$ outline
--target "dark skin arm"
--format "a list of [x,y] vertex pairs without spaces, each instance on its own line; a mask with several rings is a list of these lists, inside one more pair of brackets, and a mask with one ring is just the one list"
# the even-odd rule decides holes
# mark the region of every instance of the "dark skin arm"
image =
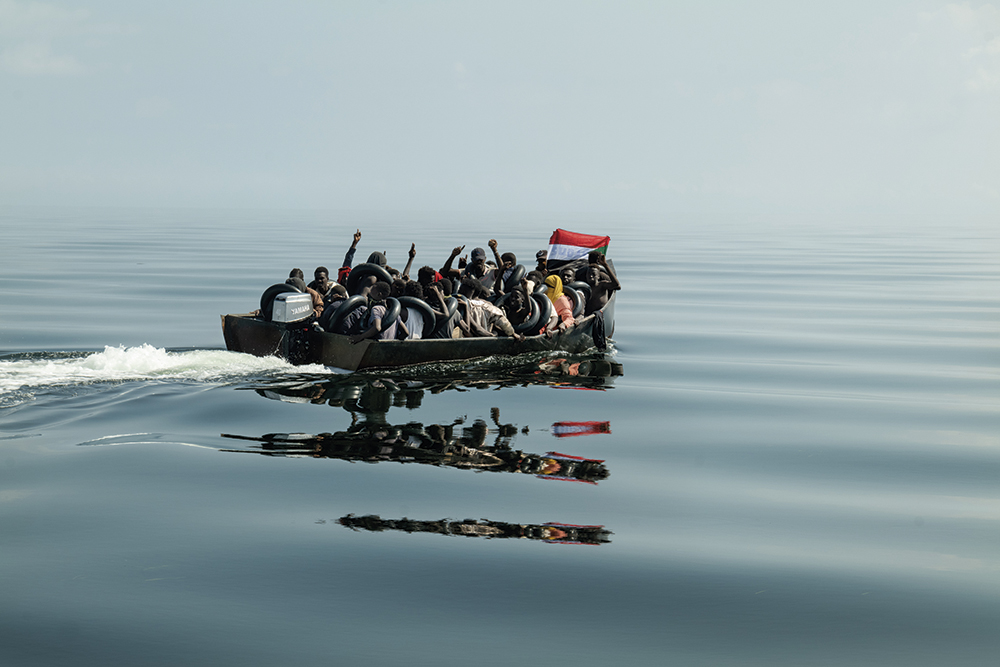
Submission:
[[495,259],[496,265],[498,267],[492,288],[494,294],[497,295],[503,294],[503,282],[502,278],[504,273],[504,266],[498,251],[498,245],[496,239],[489,239],[488,245],[492,251]]
[[374,337],[381,333],[381,318],[375,318],[375,319],[371,327],[363,333],[354,335],[350,337],[350,343],[355,344],[366,339]]
[[608,263],[606,257],[602,254],[598,256],[598,262],[606,271],[613,285],[613,290],[621,290],[621,285],[616,276],[615,273]]
[[464,245],[453,248],[451,254],[445,264],[440,270],[441,275],[447,277],[458,274],[457,270],[452,269],[452,263],[456,257],[458,257],[464,249]]
[[408,253],[408,261],[402,273],[401,277],[405,280],[409,280],[409,273],[411,269],[414,259],[416,255],[415,244],[411,242],[411,247]]

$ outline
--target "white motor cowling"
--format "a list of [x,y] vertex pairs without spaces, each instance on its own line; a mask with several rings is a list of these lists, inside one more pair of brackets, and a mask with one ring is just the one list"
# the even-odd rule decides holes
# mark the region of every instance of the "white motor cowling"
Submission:
[[310,293],[288,292],[277,295],[273,300],[272,321],[285,323],[296,322],[306,319],[313,314],[312,298]]

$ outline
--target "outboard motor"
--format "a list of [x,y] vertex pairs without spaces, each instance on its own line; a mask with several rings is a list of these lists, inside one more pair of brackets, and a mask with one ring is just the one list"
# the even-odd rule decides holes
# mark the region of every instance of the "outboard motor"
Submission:
[[273,302],[272,317],[273,322],[284,326],[285,330],[282,343],[282,356],[292,364],[298,364],[305,363],[309,356],[310,347],[308,337],[313,312],[312,297],[309,293],[287,292],[276,295]]
[[297,322],[310,318],[313,312],[312,299],[309,293],[288,292],[276,295],[273,303],[272,322],[289,323]]

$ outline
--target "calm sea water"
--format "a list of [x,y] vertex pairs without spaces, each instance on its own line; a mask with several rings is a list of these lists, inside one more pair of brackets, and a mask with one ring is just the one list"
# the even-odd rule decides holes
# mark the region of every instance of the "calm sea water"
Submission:
[[[0,210],[0,663],[7,665],[468,665],[985,665],[996,663],[1000,635],[1000,229],[973,224],[788,220],[617,219],[611,216],[445,215],[206,211]],[[355,228],[363,229],[359,260],[378,249],[400,266],[411,241],[417,242],[417,264],[440,265],[453,245],[484,246],[490,237],[528,262],[556,227],[612,235],[610,251],[625,287],[618,300],[612,376],[584,378],[539,372],[551,358],[539,356],[383,373],[350,374],[224,352],[219,314],[252,310],[264,288],[298,268],[338,267]]]

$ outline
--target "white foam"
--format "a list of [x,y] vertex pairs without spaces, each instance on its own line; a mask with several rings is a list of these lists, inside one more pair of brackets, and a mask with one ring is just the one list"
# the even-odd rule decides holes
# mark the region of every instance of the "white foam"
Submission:
[[200,350],[173,352],[146,344],[136,347],[105,347],[104,351],[80,357],[31,359],[0,361],[0,394],[39,387],[65,386],[105,382],[159,379],[178,380],[214,381],[249,375],[270,374],[284,371],[298,373],[326,373],[330,371],[322,366],[294,366],[276,357],[260,357],[220,350]]

